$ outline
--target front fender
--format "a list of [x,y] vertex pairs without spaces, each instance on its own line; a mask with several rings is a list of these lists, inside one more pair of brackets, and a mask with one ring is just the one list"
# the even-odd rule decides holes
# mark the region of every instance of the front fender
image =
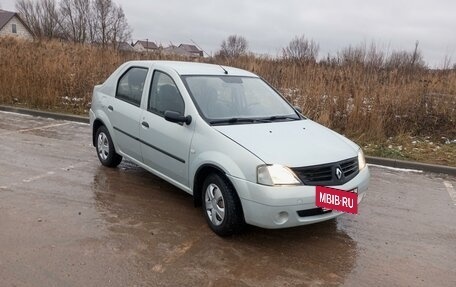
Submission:
[[256,182],[256,170],[258,165],[264,164],[264,162],[254,154],[210,126],[201,119],[196,116],[195,123],[196,127],[194,136],[192,142],[189,157],[189,186],[195,186],[195,177],[200,167],[206,166],[210,166],[214,167],[228,176],[237,178],[249,181]]
[[[192,161],[190,169],[191,171],[190,177],[193,181],[196,174],[200,167],[208,165],[213,166],[219,169],[225,173],[225,174],[241,178],[245,178],[246,176],[242,170],[233,159],[222,153],[217,151],[207,151],[201,153],[196,157]],[[192,181],[190,186],[194,185]]]
[[215,150],[204,151],[193,158],[190,159],[189,176],[189,186],[194,186],[196,176],[199,169],[204,166],[211,166],[221,171],[228,176],[250,181],[256,181],[256,167],[261,164],[263,164],[260,160],[249,152],[242,148],[238,152],[231,155]]

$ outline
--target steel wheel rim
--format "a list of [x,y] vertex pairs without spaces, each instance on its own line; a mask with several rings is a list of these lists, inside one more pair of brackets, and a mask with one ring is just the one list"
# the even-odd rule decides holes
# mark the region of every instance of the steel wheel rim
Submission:
[[104,132],[100,132],[98,136],[97,145],[98,153],[100,157],[102,160],[106,160],[108,158],[109,152],[109,141],[105,133]]
[[221,225],[224,219],[225,215],[225,205],[223,196],[219,187],[211,182],[206,189],[205,196],[205,206],[207,215],[210,220],[213,224],[217,226]]

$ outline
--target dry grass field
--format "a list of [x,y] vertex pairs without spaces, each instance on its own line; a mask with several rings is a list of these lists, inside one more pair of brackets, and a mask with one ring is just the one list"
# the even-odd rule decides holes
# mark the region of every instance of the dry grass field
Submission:
[[[200,59],[203,61],[238,67],[257,73],[277,88],[294,104],[302,108],[304,115],[353,139],[363,146],[369,154],[434,162],[456,166],[456,70],[433,70],[417,67],[391,66],[365,61],[347,61],[336,57],[332,60],[316,62],[293,62],[282,59],[248,56],[233,59],[211,58]],[[122,53],[86,45],[73,44],[55,41],[25,42],[4,38],[0,42],[0,104],[11,105],[80,114],[86,114],[90,104],[93,86],[102,82],[118,66],[127,60],[148,59],[189,60],[159,53],[155,54]]]

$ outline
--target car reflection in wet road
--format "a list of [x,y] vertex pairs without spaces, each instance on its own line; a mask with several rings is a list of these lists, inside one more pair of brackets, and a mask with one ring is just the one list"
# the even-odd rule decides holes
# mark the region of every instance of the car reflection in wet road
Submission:
[[313,225],[281,230],[268,230],[250,227],[244,234],[224,239],[217,236],[207,227],[200,208],[194,208],[191,196],[179,190],[135,165],[124,161],[116,170],[101,167],[91,144],[90,129],[87,125],[0,112],[0,277],[4,286],[318,286],[336,285],[357,286],[453,286],[456,281],[456,207],[449,194],[456,183],[456,179],[449,176],[392,170],[371,166],[372,177],[369,193],[359,208],[359,215],[343,215],[335,220]]

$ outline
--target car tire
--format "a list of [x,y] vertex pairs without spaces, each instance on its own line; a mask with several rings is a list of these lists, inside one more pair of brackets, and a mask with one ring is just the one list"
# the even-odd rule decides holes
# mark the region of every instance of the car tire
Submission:
[[122,157],[116,153],[114,145],[111,137],[108,130],[105,126],[100,126],[97,131],[95,141],[96,139],[95,145],[97,152],[98,157],[102,165],[109,167],[115,167],[119,165],[122,160]]
[[207,176],[203,184],[202,197],[202,207],[204,216],[211,229],[218,235],[224,237],[239,233],[243,230],[245,223],[241,204],[236,192],[228,180],[228,179],[215,173],[213,173]]

